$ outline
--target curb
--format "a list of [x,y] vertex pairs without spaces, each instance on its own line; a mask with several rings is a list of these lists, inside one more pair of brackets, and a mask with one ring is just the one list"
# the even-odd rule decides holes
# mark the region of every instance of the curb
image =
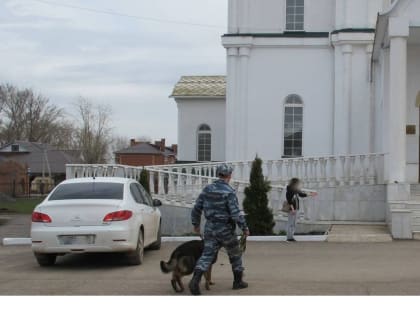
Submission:
[[[251,236],[247,238],[247,241],[254,242],[284,242],[287,240],[286,236]],[[294,237],[297,241],[304,242],[325,242],[328,235],[304,235],[298,236],[298,235]],[[186,242],[194,240],[199,240],[202,238],[193,236],[191,237],[162,237],[162,242]]]
[[[252,242],[286,242],[286,236],[251,236],[247,238],[247,241]],[[32,243],[31,238],[3,238],[2,243],[3,246],[16,246],[31,245]],[[302,242],[325,242],[327,239],[327,235],[313,235],[309,236],[305,235],[306,236],[295,236],[295,240]],[[186,242],[194,240],[199,240],[202,238],[193,236],[191,237],[162,237],[162,242],[168,243],[175,242]]]
[[31,245],[32,243],[32,242],[31,238],[3,238],[2,243],[3,246],[14,246],[27,245]]

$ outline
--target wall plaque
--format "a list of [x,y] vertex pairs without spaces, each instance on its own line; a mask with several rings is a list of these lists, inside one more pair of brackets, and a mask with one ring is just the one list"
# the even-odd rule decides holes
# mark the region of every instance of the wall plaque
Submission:
[[407,125],[406,128],[406,134],[409,135],[415,135],[416,133],[416,125]]

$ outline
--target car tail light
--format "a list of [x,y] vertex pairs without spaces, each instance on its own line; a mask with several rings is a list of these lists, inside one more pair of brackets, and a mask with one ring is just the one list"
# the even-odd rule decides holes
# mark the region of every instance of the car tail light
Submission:
[[126,210],[121,210],[119,211],[113,212],[106,215],[103,220],[105,222],[118,221],[122,221],[130,219],[132,216],[132,211]]
[[33,212],[32,217],[32,222],[50,223],[52,222],[51,218],[46,214],[38,212]]

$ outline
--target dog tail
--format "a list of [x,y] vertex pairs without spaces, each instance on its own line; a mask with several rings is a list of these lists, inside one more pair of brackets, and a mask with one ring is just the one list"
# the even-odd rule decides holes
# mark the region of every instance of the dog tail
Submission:
[[160,267],[162,272],[165,273],[169,273],[175,269],[177,262],[177,260],[172,258],[171,258],[169,262],[161,261],[160,262]]

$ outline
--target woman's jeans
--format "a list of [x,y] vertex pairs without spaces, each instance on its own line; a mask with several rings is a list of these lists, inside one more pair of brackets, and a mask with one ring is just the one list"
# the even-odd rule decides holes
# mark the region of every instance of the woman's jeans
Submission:
[[291,211],[288,215],[287,228],[287,239],[293,239],[296,227],[297,212],[294,213],[294,215]]

